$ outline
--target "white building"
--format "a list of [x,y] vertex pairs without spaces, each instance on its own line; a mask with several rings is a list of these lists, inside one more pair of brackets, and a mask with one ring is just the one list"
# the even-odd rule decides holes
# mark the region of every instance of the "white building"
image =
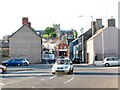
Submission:
[[107,28],[103,28],[97,31],[95,35],[93,35],[89,40],[88,38],[87,45],[87,52],[86,56],[88,60],[89,65],[90,64],[94,64],[95,59],[99,61],[103,60],[103,58],[110,56],[120,57],[120,52],[119,47],[120,49],[119,45],[120,45],[118,41],[120,37],[118,37],[118,35],[120,32],[120,30],[119,29],[115,27],[115,20],[113,19],[108,19],[108,26]]

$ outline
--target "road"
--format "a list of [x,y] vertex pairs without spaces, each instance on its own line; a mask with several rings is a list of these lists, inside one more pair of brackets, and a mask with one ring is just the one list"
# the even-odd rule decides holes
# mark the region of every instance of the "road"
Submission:
[[76,65],[74,68],[74,73],[72,75],[62,74],[57,74],[55,75],[51,74],[51,66],[43,65],[30,65],[32,66],[24,67],[26,66],[12,67],[8,67],[8,72],[4,74],[2,74],[2,80],[0,84],[4,90],[4,88],[39,88],[80,88],[78,89],[83,88],[118,88],[118,81],[120,77],[118,77],[120,74],[118,71],[120,69],[117,67],[108,67],[86,66],[82,66]]

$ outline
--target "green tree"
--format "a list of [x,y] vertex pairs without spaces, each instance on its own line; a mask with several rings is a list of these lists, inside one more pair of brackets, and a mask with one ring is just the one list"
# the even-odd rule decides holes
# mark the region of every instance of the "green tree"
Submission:
[[78,35],[78,33],[75,29],[73,33],[73,34],[76,39]]
[[48,38],[56,37],[57,35],[55,32],[55,28],[51,27],[46,27],[45,31],[45,35],[44,33],[43,37]]

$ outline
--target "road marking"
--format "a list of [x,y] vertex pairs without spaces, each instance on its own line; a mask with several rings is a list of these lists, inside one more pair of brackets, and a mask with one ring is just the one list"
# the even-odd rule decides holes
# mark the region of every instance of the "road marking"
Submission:
[[[11,82],[10,83],[2,84],[0,85],[6,85],[15,83],[27,80],[34,78],[36,77],[34,76],[24,79]],[[48,75],[50,74],[37,74],[36,76]],[[44,79],[43,78],[43,80],[44,80]]]
[[19,80],[8,83],[7,83],[3,85],[7,85],[19,82],[27,80],[34,78],[35,77],[30,77],[30,78]]
[[63,83],[66,84],[73,80],[75,75],[73,74],[72,78],[65,82]]
[[0,83],[0,85],[4,85],[6,84]]
[[35,74],[37,73],[33,74],[28,74],[30,73],[26,74],[5,74],[1,76],[33,76],[46,75],[53,75],[49,73]]
[[59,75],[55,75],[51,77],[49,78],[52,79],[58,76]]
[[43,81],[45,79],[40,79]]

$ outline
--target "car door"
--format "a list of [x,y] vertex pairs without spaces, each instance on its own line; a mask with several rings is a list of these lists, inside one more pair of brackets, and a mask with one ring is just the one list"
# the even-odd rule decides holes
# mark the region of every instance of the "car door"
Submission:
[[106,63],[109,63],[110,65],[114,65],[113,58],[107,58],[106,61]]
[[13,60],[10,60],[8,64],[10,65],[14,65],[15,61],[15,59],[11,59]]
[[21,60],[19,59],[15,59],[15,65],[21,64]]
[[118,59],[118,65],[120,65],[120,59]]
[[118,65],[118,58],[113,58],[114,64],[114,65]]

